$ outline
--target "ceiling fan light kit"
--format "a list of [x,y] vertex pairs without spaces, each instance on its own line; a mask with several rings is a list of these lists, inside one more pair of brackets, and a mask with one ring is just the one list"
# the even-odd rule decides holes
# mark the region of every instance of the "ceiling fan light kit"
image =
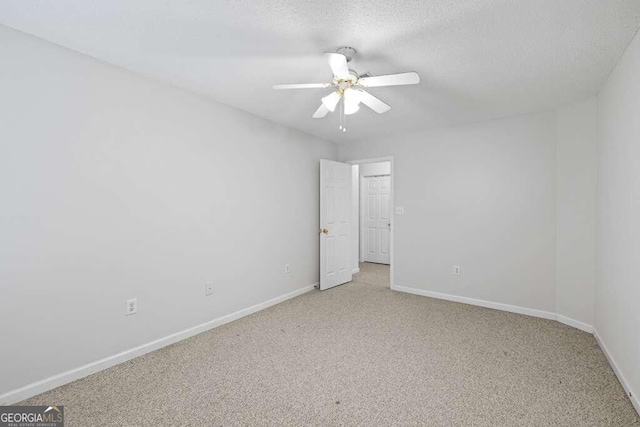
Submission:
[[351,47],[341,47],[334,52],[324,53],[333,74],[332,83],[282,84],[273,86],[274,89],[320,89],[331,88],[332,92],[321,99],[321,105],[311,117],[318,119],[325,117],[329,112],[333,113],[339,105],[340,122],[339,130],[346,133],[345,116],[354,114],[360,110],[360,104],[363,104],[379,114],[389,111],[391,107],[365,90],[365,88],[416,84],[420,82],[418,74],[414,72],[376,76],[372,76],[367,73],[360,75],[355,71],[349,68],[348,64],[356,54],[356,50]]

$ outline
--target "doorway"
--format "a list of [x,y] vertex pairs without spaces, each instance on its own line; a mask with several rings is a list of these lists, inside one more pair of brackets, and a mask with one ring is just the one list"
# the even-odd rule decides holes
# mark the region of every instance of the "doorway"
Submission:
[[390,173],[380,175],[363,175],[360,184],[360,216],[361,220],[359,244],[360,248],[360,258],[362,262],[367,262],[388,265],[390,264],[390,208],[389,204],[390,188]]
[[382,157],[369,159],[349,161],[352,166],[352,225],[351,264],[353,268],[354,280],[393,288],[394,210],[393,187],[393,157]]

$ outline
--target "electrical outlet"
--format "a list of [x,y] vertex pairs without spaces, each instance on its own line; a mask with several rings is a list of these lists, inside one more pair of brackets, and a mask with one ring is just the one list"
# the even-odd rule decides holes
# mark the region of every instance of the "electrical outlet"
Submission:
[[461,267],[459,266],[454,266],[453,269],[453,274],[455,275],[459,275],[457,276],[461,275]]
[[126,313],[127,316],[132,315],[137,313],[137,299],[138,298],[134,299],[127,300]]
[[207,296],[213,294],[214,290],[213,289],[213,283],[211,282],[207,282],[205,286],[205,293]]
[[284,269],[284,273],[287,274],[291,273],[290,272],[290,265],[288,264],[286,264]]

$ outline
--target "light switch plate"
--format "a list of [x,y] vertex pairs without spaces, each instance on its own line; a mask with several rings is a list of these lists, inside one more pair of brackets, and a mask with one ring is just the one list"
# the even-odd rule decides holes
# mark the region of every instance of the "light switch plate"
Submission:
[[404,213],[404,207],[400,206],[398,207],[396,207],[396,215],[404,215],[405,211]]

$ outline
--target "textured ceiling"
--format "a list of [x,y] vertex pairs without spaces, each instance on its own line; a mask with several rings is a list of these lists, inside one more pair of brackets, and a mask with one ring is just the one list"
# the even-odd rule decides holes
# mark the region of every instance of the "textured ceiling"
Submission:
[[[640,0],[430,0],[307,1],[303,0],[185,0],[181,1],[131,0],[3,0],[0,4],[0,23],[108,62],[151,76],[285,125],[338,142],[436,126],[477,121],[551,108],[596,94],[640,26]],[[373,88],[369,90],[394,108],[381,116],[364,107],[355,115],[347,117],[348,133],[339,133],[337,114],[318,120],[310,118],[325,90],[273,91],[272,84],[330,81],[331,75],[322,53],[344,45],[355,47],[359,51],[350,68],[375,75],[416,70],[423,80],[419,86]]]

